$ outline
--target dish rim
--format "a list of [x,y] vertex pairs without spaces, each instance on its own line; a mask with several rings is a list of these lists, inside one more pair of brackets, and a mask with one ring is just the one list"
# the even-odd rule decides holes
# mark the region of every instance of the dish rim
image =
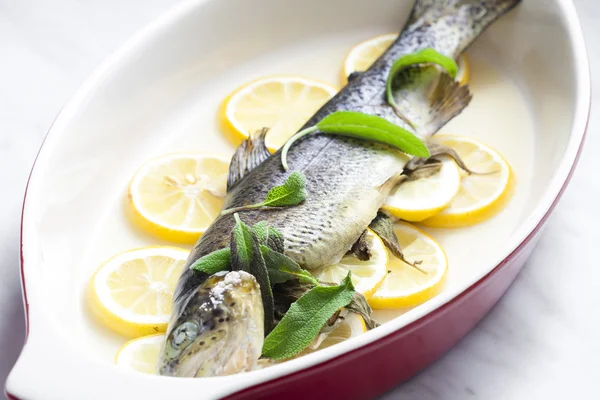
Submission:
[[[568,35],[569,49],[573,55],[573,59],[577,61],[573,67],[573,74],[575,81],[574,110],[569,139],[559,165],[543,195],[525,222],[520,225],[502,248],[501,256],[489,261],[490,269],[484,269],[473,274],[467,282],[459,288],[445,291],[436,297],[412,312],[409,321],[400,326],[392,321],[354,341],[342,343],[335,349],[325,349],[308,357],[286,363],[292,365],[285,368],[278,368],[281,372],[266,379],[255,380],[255,384],[279,379],[284,376],[318,365],[329,362],[342,355],[378,342],[388,336],[403,330],[409,330],[414,323],[446,306],[471,290],[493,273],[527,243],[548,217],[565,189],[577,163],[584,142],[586,129],[589,122],[591,103],[591,90],[589,61],[581,26],[572,0],[555,0]],[[101,84],[119,70],[121,63],[128,60],[128,54],[138,49],[150,45],[166,31],[172,28],[177,21],[193,9],[214,0],[186,0],[175,6],[141,29],[104,60],[79,87],[74,94],[63,106],[50,126],[33,163],[24,194],[20,231],[20,264],[21,282],[26,321],[25,347],[30,333],[30,304],[28,300],[25,267],[27,237],[35,231],[30,228],[25,236],[23,228],[34,224],[26,210],[36,200],[27,197],[37,185],[37,176],[47,168],[47,156],[53,153],[64,132],[64,128],[72,118],[78,114],[81,104],[88,98],[94,96]],[[8,391],[5,385],[5,392],[8,398],[17,398]],[[245,389],[238,388],[233,392]]]

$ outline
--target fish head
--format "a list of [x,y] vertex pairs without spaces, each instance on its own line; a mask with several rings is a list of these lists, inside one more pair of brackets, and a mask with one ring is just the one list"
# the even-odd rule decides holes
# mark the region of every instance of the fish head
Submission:
[[160,355],[158,369],[159,374],[169,376],[204,377],[227,375],[254,369],[261,354],[264,337],[264,313],[259,285],[252,275],[242,271],[220,272],[211,276],[189,296],[179,312],[173,314]]

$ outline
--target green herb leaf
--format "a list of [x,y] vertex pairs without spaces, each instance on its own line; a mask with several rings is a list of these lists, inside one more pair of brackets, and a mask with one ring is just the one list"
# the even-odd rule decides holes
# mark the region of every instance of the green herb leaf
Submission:
[[455,78],[459,67],[453,59],[442,54],[431,48],[426,48],[416,52],[405,55],[395,61],[390,70],[386,84],[386,96],[389,104],[397,108],[397,105],[393,96],[392,85],[394,79],[400,71],[410,66],[417,64],[436,64],[445,69],[452,78]]
[[280,253],[284,253],[285,248],[284,243],[284,236],[278,231],[274,227],[269,227],[269,235],[267,240],[266,245],[275,251]]
[[307,198],[306,185],[306,178],[301,172],[292,172],[283,185],[274,187],[269,191],[265,200],[262,205],[276,207],[297,205]]
[[303,269],[293,260],[285,255],[270,248],[262,244],[260,248],[268,270],[270,282],[274,285],[280,283],[286,282],[293,279],[297,279],[303,283],[311,283],[317,286],[319,285],[318,281],[307,271]]
[[260,244],[266,244],[269,238],[269,227],[267,222],[265,221],[261,221],[253,225],[252,230],[255,234]]
[[231,234],[231,258],[232,270],[243,270],[250,273],[250,266],[257,250],[259,250],[258,243],[254,243],[258,241],[250,228],[241,220],[237,214],[233,214],[236,222]]
[[225,215],[245,210],[263,207],[278,207],[293,206],[299,204],[307,198],[306,185],[306,178],[301,172],[293,172],[286,180],[283,185],[278,186],[271,188],[267,194],[265,201],[255,204],[228,209],[221,212],[221,215]]
[[429,152],[425,144],[411,132],[380,117],[363,113],[350,111],[338,111],[327,116],[314,126],[301,131],[294,135],[286,142],[281,151],[281,159],[284,170],[288,170],[287,157],[287,153],[294,142],[306,135],[319,131],[326,133],[333,134],[384,143],[397,148],[405,153],[420,157],[429,157]]
[[266,221],[260,221],[251,228],[256,235],[261,245],[265,245],[269,247],[273,250],[280,253],[284,253],[284,238],[282,234],[273,227],[269,227]]
[[242,270],[253,275],[259,283],[264,310],[264,322],[265,332],[269,332],[272,328],[274,320],[274,303],[273,296],[265,261],[260,250],[260,245],[257,237],[250,227],[243,222],[237,213],[234,216],[236,223],[232,231],[230,243],[231,253],[231,264],[232,270]]
[[319,286],[304,294],[299,300],[292,304],[288,311],[279,323],[265,339],[263,346],[263,356],[277,360],[292,357],[307,347],[315,338],[328,319],[332,317],[338,310],[351,302],[355,291],[351,281],[351,272],[338,286]]
[[355,313],[361,315],[368,329],[373,329],[381,325],[371,317],[372,311],[370,306],[364,296],[360,292],[355,292],[352,300],[345,308],[350,311]]
[[231,265],[231,253],[229,248],[222,248],[224,249],[217,250],[204,256],[200,258],[190,265],[190,269],[200,272],[203,272],[209,275],[211,275],[221,271],[228,270]]
[[369,227],[382,241],[390,253],[407,264],[411,266],[423,274],[427,275],[427,271],[423,270],[418,265],[422,262],[420,261],[410,262],[404,257],[394,230],[394,223],[390,217],[382,211],[378,211],[376,216],[369,225]]
[[411,132],[392,123],[381,117],[350,111],[340,111],[331,114],[326,117],[317,124],[319,130],[326,133],[338,134],[355,138],[374,141],[384,143],[397,148],[406,153],[421,157],[429,157],[429,153],[425,144]]

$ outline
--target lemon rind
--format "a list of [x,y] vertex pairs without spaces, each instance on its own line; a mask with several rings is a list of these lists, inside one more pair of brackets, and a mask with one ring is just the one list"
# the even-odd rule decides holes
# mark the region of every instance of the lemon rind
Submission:
[[[119,258],[123,258],[123,262],[139,257],[132,257],[126,258],[125,255],[137,252],[153,250],[166,250],[170,252],[181,252],[182,260],[186,259],[190,251],[172,246],[148,246],[125,251],[113,256],[103,263],[94,273],[90,281],[88,292],[88,303],[93,314],[108,328],[124,336],[131,338],[137,338],[148,335],[166,331],[170,315],[152,316],[137,318],[129,318],[132,316],[114,311],[119,309],[119,305],[107,296],[106,290],[102,289],[100,279],[107,276],[118,267],[122,263],[118,263]],[[165,255],[165,253],[158,253],[154,254],[147,254],[144,256],[153,255]],[[115,267],[109,270],[106,269],[114,263]]]

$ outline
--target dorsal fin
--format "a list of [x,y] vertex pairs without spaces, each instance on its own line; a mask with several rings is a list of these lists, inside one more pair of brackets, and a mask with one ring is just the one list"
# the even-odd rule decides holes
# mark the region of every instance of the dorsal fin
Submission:
[[424,138],[432,135],[463,110],[469,103],[472,97],[467,85],[461,85],[445,72],[441,72],[437,67],[429,65],[406,68],[397,74],[394,79],[392,87],[397,105],[396,111],[402,119],[410,121],[419,136]]
[[358,77],[364,73],[359,71],[355,71],[351,73],[350,73],[347,78],[348,82],[350,82],[357,78]]
[[265,144],[265,137],[268,131],[268,127],[263,129],[252,134],[238,146],[232,158],[229,170],[227,189],[228,191],[238,182],[251,171],[264,161],[271,155]]

